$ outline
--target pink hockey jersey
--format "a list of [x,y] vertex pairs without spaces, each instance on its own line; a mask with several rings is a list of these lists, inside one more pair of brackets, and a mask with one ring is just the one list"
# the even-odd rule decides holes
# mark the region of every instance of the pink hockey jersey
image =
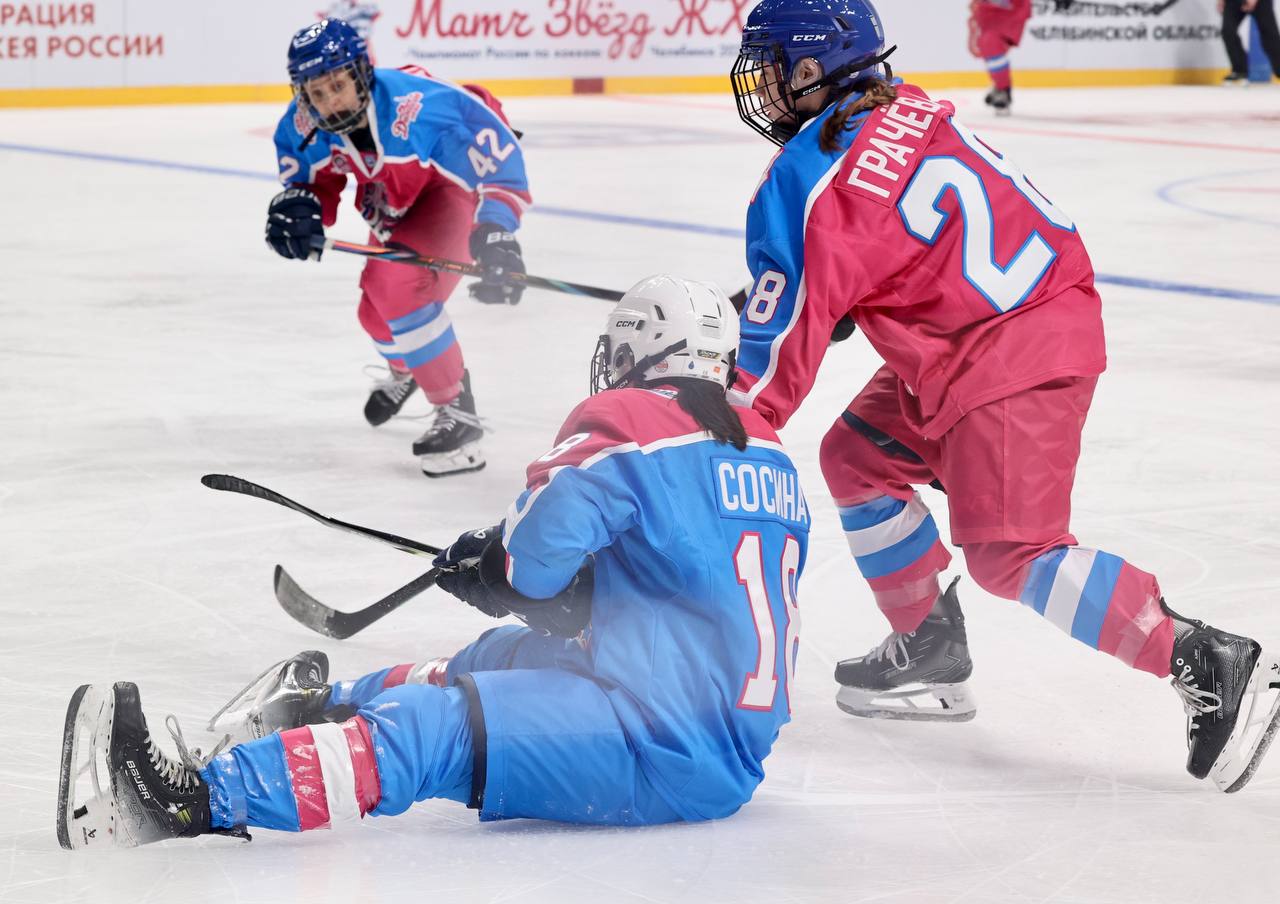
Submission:
[[749,403],[780,429],[811,389],[835,322],[848,313],[917,403],[908,406],[923,436],[937,437],[973,408],[1062,376],[1094,376],[1106,369],[1100,300],[1094,288],[1092,265],[1072,220],[1038,190],[1012,162],[955,118],[952,104],[930,101],[918,87],[903,85],[896,102],[851,119],[839,150],[822,151],[818,135],[835,106],[808,123],[773,160],[749,208],[747,228],[748,264],[755,280],[744,309],[736,402]]
[[275,132],[280,179],[285,185],[308,186],[322,201],[325,225],[335,223],[340,196],[350,175],[357,183],[355,205],[378,239],[385,240],[418,200],[435,189],[446,188],[470,193],[476,202],[476,222],[491,222],[514,232],[530,200],[522,150],[496,99],[481,87],[457,85],[433,78],[417,66],[400,69],[376,69],[368,113],[375,150],[361,153],[348,137],[315,130],[314,120],[293,100]]

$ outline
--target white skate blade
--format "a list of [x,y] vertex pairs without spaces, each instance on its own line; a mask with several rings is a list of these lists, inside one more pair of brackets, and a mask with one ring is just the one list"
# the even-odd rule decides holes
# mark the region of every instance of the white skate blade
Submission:
[[842,711],[859,717],[916,721],[968,721],[976,716],[976,702],[966,683],[926,685],[916,682],[891,691],[874,691],[842,686],[837,695],[836,704]]
[[267,733],[262,723],[262,708],[263,698],[272,689],[273,681],[286,660],[272,665],[237,694],[210,719],[206,727],[208,731],[226,736],[228,746],[245,743],[261,738]]
[[1280,658],[1268,655],[1264,652],[1259,658],[1247,685],[1235,726],[1222,752],[1212,766],[1209,775],[1219,789],[1227,793],[1233,793],[1243,788],[1253,776],[1280,728]]
[[133,846],[132,840],[117,830],[117,806],[111,786],[110,771],[107,760],[114,710],[114,695],[111,689],[85,685],[77,689],[70,701],[64,729],[58,799],[57,832],[59,843],[64,849],[105,848],[115,845]]
[[458,449],[445,453],[428,454],[419,456],[422,471],[426,476],[435,478],[476,471],[485,468],[486,462],[478,441],[462,444]]

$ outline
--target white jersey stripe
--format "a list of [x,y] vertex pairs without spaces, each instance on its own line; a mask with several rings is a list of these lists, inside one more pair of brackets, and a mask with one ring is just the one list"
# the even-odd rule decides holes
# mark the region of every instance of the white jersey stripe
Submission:
[[359,822],[361,816],[355,788],[355,778],[349,745],[342,727],[334,723],[324,723],[310,726],[315,748],[321,767],[331,826],[336,828],[339,823]]

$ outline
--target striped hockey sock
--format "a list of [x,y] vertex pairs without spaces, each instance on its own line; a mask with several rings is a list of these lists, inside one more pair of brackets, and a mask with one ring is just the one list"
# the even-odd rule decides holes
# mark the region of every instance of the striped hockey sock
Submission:
[[915,630],[928,613],[940,591],[937,575],[950,563],[951,555],[941,543],[936,524],[927,507],[917,493],[908,501],[882,496],[858,505],[839,508],[842,526],[859,569],[870,585],[879,608],[889,621],[894,631],[903,633]]
[[1114,555],[1090,548],[1064,546],[1046,552],[1031,563],[1019,600],[1080,641],[1135,668],[1163,677],[1169,674],[1173,640],[1172,621],[1160,604],[1160,591],[1155,578]]

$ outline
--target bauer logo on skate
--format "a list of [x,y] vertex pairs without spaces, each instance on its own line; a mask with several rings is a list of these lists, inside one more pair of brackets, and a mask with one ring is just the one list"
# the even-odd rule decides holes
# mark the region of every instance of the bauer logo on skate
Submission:
[[904,95],[888,107],[879,108],[861,129],[848,155],[848,173],[836,184],[840,188],[867,197],[887,207],[894,204],[908,181],[907,177],[919,163],[918,153],[925,146],[940,120],[949,112],[951,108],[919,98]]
[[773,520],[779,519],[808,527],[809,513],[796,471],[790,469],[752,462],[721,458],[712,461],[717,481],[719,505],[722,513],[731,517]]

